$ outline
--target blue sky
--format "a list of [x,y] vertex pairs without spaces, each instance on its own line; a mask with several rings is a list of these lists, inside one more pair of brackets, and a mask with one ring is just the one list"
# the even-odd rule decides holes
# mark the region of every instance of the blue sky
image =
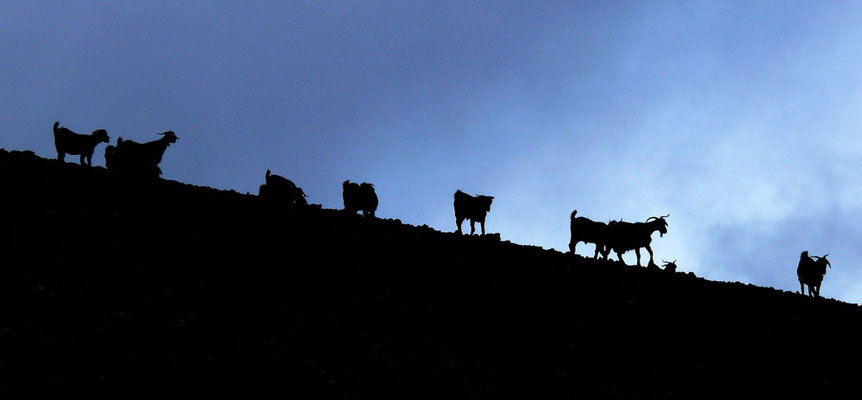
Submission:
[[[381,1],[233,2],[32,1],[0,3],[0,147],[32,150],[43,157],[55,157],[50,127],[54,121],[81,133],[104,127],[110,136],[145,141],[166,130],[174,130],[181,139],[166,152],[161,166],[165,178],[255,194],[267,168],[292,180],[309,193],[309,201],[340,209],[342,180],[374,182],[380,198],[379,216],[453,232],[453,191],[496,196],[486,229],[514,242],[565,250],[569,239],[568,216],[574,208],[588,218],[638,220],[669,213],[669,234],[653,240],[657,259],[678,259],[679,268],[713,280],[738,281],[798,292],[795,269],[800,252],[829,253],[834,267],[826,274],[822,294],[845,301],[862,303],[862,228],[862,143],[857,139],[862,123],[862,4],[849,2],[559,2]],[[103,146],[99,146],[93,164],[104,165]],[[578,253],[592,255],[592,246],[580,244]]]

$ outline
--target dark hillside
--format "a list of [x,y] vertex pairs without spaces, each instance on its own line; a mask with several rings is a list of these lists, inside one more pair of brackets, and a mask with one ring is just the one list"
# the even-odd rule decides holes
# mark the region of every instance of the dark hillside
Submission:
[[684,273],[672,274],[588,259],[487,238],[467,237],[381,219],[372,220],[314,207],[294,211],[266,205],[255,196],[162,180],[127,180],[103,170],[42,159],[30,153],[0,151],[0,192],[4,202],[0,230],[0,393],[51,389],[128,394],[152,390],[168,393],[215,395],[229,391],[278,393],[299,398],[554,398],[581,395],[608,397],[727,397],[753,394],[819,394],[858,392],[862,309],[855,305],[748,285],[712,282]]

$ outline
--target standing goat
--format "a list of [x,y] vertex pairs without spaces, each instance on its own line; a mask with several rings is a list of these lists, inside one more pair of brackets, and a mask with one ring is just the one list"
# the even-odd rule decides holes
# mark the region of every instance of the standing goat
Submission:
[[278,175],[272,174],[268,168],[265,175],[265,184],[259,187],[259,197],[266,199],[279,200],[286,200],[289,205],[307,205],[306,195],[301,188],[297,186],[290,180]]
[[632,223],[620,221],[611,221],[608,225],[608,245],[617,255],[620,262],[623,262],[622,254],[630,250],[635,250],[637,257],[637,265],[641,267],[640,260],[640,248],[645,248],[649,252],[650,258],[648,266],[654,265],[653,256],[653,252],[650,246],[652,233],[656,231],[660,232],[660,237],[667,233],[667,222],[665,218],[669,217],[669,214],[661,217],[650,217],[644,222]]
[[118,138],[116,147],[109,145],[106,149],[105,154],[106,164],[107,168],[132,174],[158,177],[162,173],[158,166],[167,147],[172,143],[176,142],[178,138],[173,131],[158,133],[163,138],[141,144],[130,140],[125,140]]
[[805,285],[809,286],[809,296],[815,297],[819,297],[820,287],[828,267],[832,267],[830,263],[827,259],[828,254],[821,257],[815,256],[809,258],[808,251],[802,251],[797,270],[797,274],[801,289],[801,293],[805,295]]
[[63,161],[67,153],[73,155],[80,155],[80,164],[84,165],[85,162],[90,167],[92,155],[96,146],[100,143],[109,143],[110,138],[107,134],[106,130],[102,129],[95,130],[89,135],[78,134],[64,127],[59,127],[59,122],[55,122],[53,126],[53,132],[55,145],[58,155],[58,160]]
[[359,210],[363,211],[363,216],[369,216],[374,217],[375,212],[378,205],[378,199],[373,184],[364,182],[360,184],[347,180],[343,182],[343,200],[345,209],[349,214],[354,214]]
[[486,234],[484,224],[486,215],[489,211],[494,197],[483,195],[471,196],[459,190],[454,194],[454,206],[457,229],[457,233],[462,233],[461,226],[464,219],[470,219],[471,233],[471,237],[475,231],[475,222],[480,222],[482,235]]
[[584,217],[576,217],[577,209],[571,213],[570,220],[570,225],[571,237],[569,247],[572,254],[575,254],[575,249],[578,242],[591,243],[595,244],[595,252],[594,257],[596,260],[601,252],[603,258],[607,259],[610,249],[606,246],[607,240],[608,227],[605,223],[594,221]]

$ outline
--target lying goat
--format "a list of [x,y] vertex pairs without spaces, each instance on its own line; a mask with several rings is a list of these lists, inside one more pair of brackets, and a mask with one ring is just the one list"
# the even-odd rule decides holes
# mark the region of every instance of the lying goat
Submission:
[[345,209],[349,214],[354,214],[359,210],[363,211],[363,216],[369,216],[374,217],[375,212],[378,205],[378,199],[373,184],[364,182],[360,184],[347,180],[343,182],[343,201]]
[[572,254],[575,254],[575,250],[577,243],[582,242],[595,244],[595,251],[594,258],[598,258],[600,252],[605,260],[609,253],[610,249],[606,247],[608,226],[604,223],[594,221],[584,217],[576,217],[577,209],[571,213],[570,220],[570,225],[571,237],[569,247]]
[[162,138],[142,144],[129,140],[118,139],[116,147],[109,145],[105,150],[106,168],[132,174],[150,176],[157,176],[161,175],[161,171],[158,166],[167,147],[172,143],[176,142],[178,139],[173,131],[167,131],[162,133],[158,133]]
[[461,226],[464,219],[469,219],[471,227],[471,236],[475,231],[475,222],[480,222],[482,235],[486,234],[484,224],[486,215],[489,211],[494,197],[483,195],[471,196],[459,190],[458,189],[454,195],[454,206],[457,229],[457,233],[462,233]]
[[293,182],[288,179],[278,175],[272,174],[270,170],[267,170],[265,176],[265,184],[260,186],[259,191],[259,197],[266,199],[279,200],[286,200],[291,205],[307,205],[306,195],[301,188],[297,187]]
[[820,286],[828,268],[832,266],[827,259],[828,254],[821,257],[815,256],[809,258],[808,251],[802,251],[797,270],[797,274],[801,289],[801,293],[805,295],[805,285],[809,286],[809,296],[815,297],[819,297]]
[[66,154],[76,155],[80,155],[80,162],[83,166],[86,160],[87,166],[91,165],[91,159],[95,148],[100,142],[109,143],[110,139],[105,130],[101,129],[95,130],[89,135],[78,134],[64,127],[59,127],[59,122],[55,122],[53,126],[53,130],[55,146],[58,154],[57,159],[63,162]]
[[667,233],[667,223],[665,219],[670,216],[668,215],[660,217],[650,217],[645,222],[632,223],[620,221],[611,221],[608,225],[608,245],[617,255],[620,262],[623,262],[622,254],[630,250],[635,250],[637,257],[637,265],[641,267],[640,260],[640,248],[646,248],[650,255],[649,266],[654,265],[653,256],[653,252],[650,246],[652,232],[659,231],[661,236]]
[[676,260],[670,262],[663,260],[662,260],[664,264],[663,265],[664,271],[666,271],[670,273],[676,272],[677,269]]

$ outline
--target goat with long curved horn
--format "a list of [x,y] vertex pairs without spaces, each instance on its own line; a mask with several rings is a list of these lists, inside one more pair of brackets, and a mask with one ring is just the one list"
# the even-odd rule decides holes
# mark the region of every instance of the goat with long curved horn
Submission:
[[823,259],[825,263],[825,265],[831,268],[831,263],[825,258],[830,254],[828,253],[823,256],[812,256],[813,259],[815,259],[815,261],[820,261],[818,260]]
[[663,216],[657,217],[653,216],[648,218],[645,222],[650,222],[651,220],[655,220],[668,218],[670,214],[668,214]]
[[646,222],[631,223],[619,221],[613,221],[608,224],[608,245],[617,255],[620,262],[622,262],[622,253],[634,249],[637,257],[637,265],[640,266],[640,248],[645,248],[648,252],[650,256],[648,266],[653,264],[653,253],[650,246],[651,240],[651,234],[657,230],[662,237],[667,231],[667,220],[668,215],[660,217],[650,217]]
[[809,291],[809,296],[815,297],[819,297],[820,287],[828,267],[832,266],[827,258],[828,254],[821,256],[808,256],[808,252],[804,251],[801,255],[799,264],[797,268],[797,274],[801,289],[801,293],[805,295],[805,285],[808,285]]
[[676,262],[676,258],[675,260],[671,262],[664,260],[662,260],[664,264],[663,265],[665,271],[670,272],[675,272],[677,268]]

